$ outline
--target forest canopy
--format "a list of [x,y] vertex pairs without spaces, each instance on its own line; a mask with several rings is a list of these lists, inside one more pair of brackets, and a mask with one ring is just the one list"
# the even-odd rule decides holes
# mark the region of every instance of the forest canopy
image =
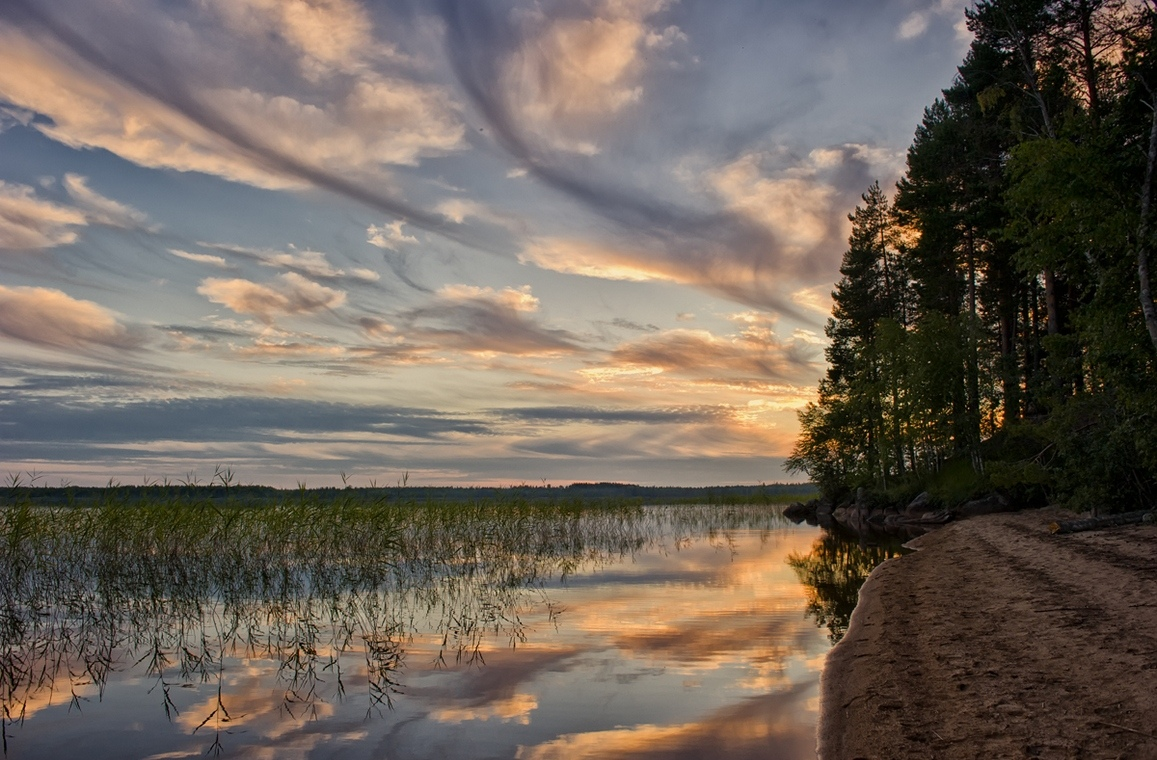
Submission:
[[815,401],[800,412],[801,433],[787,467],[807,474],[832,498],[862,486],[900,501],[926,489],[944,499],[995,489],[1026,504],[1049,502],[1116,511],[1151,504],[1157,488],[1157,317],[1149,271],[1154,243],[1153,188],[1157,157],[1157,8],[1148,0],[984,0],[965,14],[974,39],[953,83],[926,109],[907,155],[907,170],[891,196],[873,183],[855,211],[826,332],[828,368]]

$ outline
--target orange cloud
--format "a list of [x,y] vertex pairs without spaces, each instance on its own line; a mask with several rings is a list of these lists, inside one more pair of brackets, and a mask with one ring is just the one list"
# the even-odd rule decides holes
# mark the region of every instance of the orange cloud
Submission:
[[320,285],[294,272],[289,272],[278,276],[276,285],[264,285],[243,279],[206,278],[196,290],[213,302],[223,305],[237,313],[252,315],[268,323],[277,315],[307,314],[340,306],[346,301],[345,292]]
[[[440,155],[462,147],[465,128],[450,96],[438,86],[401,79],[375,71],[365,56],[371,31],[362,6],[341,0],[310,3],[299,0],[252,0],[213,4],[232,24],[192,49],[170,23],[153,27],[175,36],[154,41],[158,48],[166,46],[190,81],[201,85],[168,104],[153,96],[160,88],[135,88],[90,66],[65,45],[34,39],[12,27],[0,27],[0,97],[24,109],[50,117],[31,124],[42,133],[69,146],[102,148],[141,166],[203,172],[267,188],[299,187],[318,178],[300,166],[340,173],[378,173],[383,164],[416,165],[423,156]],[[325,72],[341,70],[346,78],[320,99],[311,89],[316,82],[302,83],[278,70],[271,75],[284,79],[267,92],[269,77],[253,70],[252,62],[231,61],[231,68],[211,59],[253,49],[253,35],[268,45],[270,16],[278,18],[277,28],[299,53],[306,80],[315,80]]]
[[440,289],[437,293],[439,297],[448,301],[490,303],[519,312],[533,312],[538,310],[540,303],[538,298],[532,295],[530,286],[523,286],[519,288],[512,288],[508,287],[496,292],[493,288],[459,284],[451,284]]
[[581,136],[584,128],[615,114],[642,97],[641,75],[645,67],[645,53],[666,47],[685,36],[674,26],[661,31],[650,28],[646,20],[669,5],[669,0],[608,0],[599,5],[592,16],[584,18],[562,16],[549,21],[507,63],[505,71],[506,90],[514,95],[516,108],[553,147],[585,154],[598,153],[598,146]]
[[432,303],[400,315],[408,324],[407,332],[444,350],[452,349],[475,355],[507,355],[536,356],[572,353],[580,350],[575,336],[566,331],[546,327],[530,316],[539,309],[539,300],[532,294],[529,286],[498,291],[491,288],[460,284],[452,284],[441,288]]
[[719,373],[740,373],[766,379],[782,380],[797,378],[818,368],[818,359],[806,345],[801,345],[799,341],[783,342],[765,328],[746,329],[739,335],[721,337],[702,329],[676,329],[645,336],[616,348],[611,355],[611,365],[619,367],[652,367],[663,371],[697,375]]
[[88,213],[89,220],[97,224],[128,229],[142,229],[147,227],[148,219],[144,213],[132,207],[110,199],[90,188],[86,177],[74,173],[64,174],[63,185],[74,201]]
[[762,224],[776,236],[785,254],[793,256],[803,255],[821,243],[829,236],[832,219],[832,206],[836,196],[835,188],[817,179],[810,170],[787,172],[782,176],[766,176],[760,167],[760,154],[750,153],[710,174],[709,182],[729,207]]
[[18,250],[39,249],[74,243],[78,234],[70,227],[86,225],[87,219],[83,212],[36,198],[32,188],[24,185],[7,183],[0,179],[0,249]]
[[613,280],[638,281],[677,279],[672,272],[666,271],[657,263],[641,253],[627,251],[582,240],[554,238],[540,238],[531,241],[519,255],[519,262],[533,264],[541,268],[559,272]]
[[143,345],[143,337],[138,331],[122,324],[112,312],[93,302],[72,298],[60,290],[38,287],[6,287],[0,284],[0,334],[38,346],[68,349],[85,349],[95,347],[123,349],[136,349]]
[[312,79],[335,70],[353,70],[366,58],[368,51],[378,51],[372,35],[372,24],[365,7],[349,0],[210,0],[208,5],[221,16],[235,32],[258,43],[266,41],[271,27],[300,54],[302,72]]
[[498,717],[502,722],[513,722],[523,725],[530,725],[530,715],[538,706],[537,698],[534,694],[516,693],[509,697],[492,701],[476,706],[446,707],[435,710],[430,717],[444,723],[459,723],[478,720],[483,721]]

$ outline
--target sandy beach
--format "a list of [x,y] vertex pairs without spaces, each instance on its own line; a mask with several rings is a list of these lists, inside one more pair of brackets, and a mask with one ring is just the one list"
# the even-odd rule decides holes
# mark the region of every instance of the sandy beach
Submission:
[[1157,526],[1147,525],[1054,536],[1046,528],[1055,519],[1072,519],[1072,513],[1043,510],[981,517],[949,525],[912,542],[920,550],[877,567],[864,586],[847,635],[831,653],[823,676],[819,752],[823,760],[940,758],[1157,758]]

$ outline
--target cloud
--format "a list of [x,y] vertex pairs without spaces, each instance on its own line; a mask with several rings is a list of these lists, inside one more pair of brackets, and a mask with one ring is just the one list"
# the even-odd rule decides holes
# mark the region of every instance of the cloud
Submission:
[[538,706],[537,698],[532,694],[518,693],[506,698],[493,700],[480,705],[441,707],[432,712],[430,718],[443,723],[460,723],[468,721],[486,721],[496,718],[504,723],[515,722],[525,726],[530,724],[530,715]]
[[49,248],[76,242],[79,234],[72,228],[95,224],[126,229],[149,229],[147,216],[136,209],[103,196],[89,187],[87,178],[77,174],[64,174],[63,187],[77,206],[60,205],[37,197],[32,187],[0,180],[0,250],[29,250]]
[[35,404],[10,404],[5,415],[7,441],[58,441],[60,430],[67,429],[73,441],[118,443],[161,441],[271,442],[299,438],[301,434],[341,434],[364,433],[434,441],[453,434],[487,435],[491,430],[482,423],[426,409],[378,405],[359,405],[302,399],[236,396],[224,398],[201,397],[158,400],[138,400],[115,404],[41,399]]
[[526,421],[553,423],[578,422],[590,422],[608,424],[635,423],[659,424],[717,422],[725,413],[714,407],[683,407],[652,409],[607,409],[595,407],[529,407],[494,410],[494,415]]
[[391,53],[391,48],[380,48],[373,36],[372,23],[364,7],[348,0],[209,0],[207,5],[224,19],[231,30],[255,43],[267,43],[270,28],[299,52],[302,73],[312,79],[336,71],[356,70],[371,52]]
[[767,326],[753,325],[745,328],[740,334],[722,337],[701,329],[676,329],[645,336],[617,347],[611,354],[610,365],[620,367],[647,368],[693,376],[737,374],[776,381],[795,380],[815,373],[820,365],[814,347],[807,342],[795,340],[783,343]]
[[933,19],[937,16],[941,17],[954,18],[956,22],[954,27],[958,41],[971,39],[971,34],[967,28],[964,11],[972,6],[972,0],[933,0],[927,7],[915,10],[905,17],[896,31],[896,38],[902,40],[911,40],[923,36],[928,30]]
[[901,24],[897,31],[897,38],[904,40],[912,39],[922,35],[927,30],[929,22],[928,15],[924,12],[917,11],[910,14]]
[[36,197],[32,188],[25,185],[7,183],[0,179],[0,249],[11,250],[27,250],[48,248],[74,243],[78,236],[73,227],[86,225],[87,221],[86,215],[75,209],[45,201]]
[[[488,123],[498,143],[529,176],[610,223],[600,240],[558,233],[528,240],[519,259],[556,271],[627,280],[657,279],[688,284],[745,304],[773,309],[808,320],[783,292],[784,280],[828,277],[842,249],[842,201],[857,197],[870,180],[864,158],[851,148],[839,152],[840,163],[823,168],[824,177],[790,176],[787,165],[778,176],[760,165],[757,176],[743,164],[747,151],[723,166],[710,162],[693,173],[692,187],[683,188],[698,198],[718,199],[718,207],[707,209],[680,204],[656,195],[652,187],[626,187],[594,172],[595,164],[542,142],[535,120],[522,109],[529,102],[544,113],[557,113],[546,96],[528,101],[504,85],[510,60],[523,54],[553,23],[572,24],[576,17],[562,15],[536,27],[534,21],[518,24],[483,1],[442,0],[439,7],[447,26],[446,51],[463,88]],[[576,18],[584,23],[596,19],[627,24],[642,23],[663,4],[642,2],[594,5],[590,14]],[[744,181],[767,180],[760,197],[743,185]],[[799,191],[820,204],[817,212],[795,199]],[[770,198],[778,207],[767,213],[758,204]],[[603,102],[604,111],[613,111],[614,99]],[[797,209],[806,212],[802,222],[792,214]],[[789,163],[790,156],[776,154],[779,163]],[[542,76],[549,82],[551,63]],[[810,158],[795,162],[807,166]]]
[[771,757],[802,757],[814,752],[814,727],[793,717],[798,715],[814,683],[791,684],[787,689],[750,698],[712,712],[702,721],[671,725],[638,724],[633,726],[580,733],[563,734],[542,744],[518,747],[517,760],[576,760],[632,758],[691,758],[721,756],[746,760]]
[[69,349],[90,349],[96,347],[130,350],[140,348],[145,341],[139,331],[122,324],[112,312],[93,302],[72,298],[60,290],[38,287],[7,287],[0,284],[0,334],[42,347]]
[[320,285],[294,272],[289,272],[278,276],[277,281],[272,285],[264,285],[243,279],[206,278],[196,290],[212,302],[223,305],[237,313],[253,315],[264,322],[271,323],[274,316],[307,314],[340,306],[346,301],[345,292]]
[[373,245],[381,248],[396,251],[399,245],[419,242],[416,237],[405,235],[402,230],[404,223],[400,220],[379,226],[371,225],[367,228],[368,242]]
[[451,348],[474,354],[549,355],[572,353],[581,350],[576,337],[567,331],[547,328],[528,316],[538,310],[539,302],[527,286],[520,288],[506,288],[500,291],[471,285],[450,285],[440,288],[433,303],[404,313],[401,317],[407,324],[407,332],[434,343],[444,349]]
[[461,147],[464,127],[441,93],[403,80],[368,76],[344,93],[331,93],[337,99],[321,106],[285,95],[268,95],[247,87],[215,91],[214,99],[221,109],[230,115],[235,126],[247,134],[260,135],[264,145],[278,155],[293,156],[313,167],[326,167],[327,171],[372,171],[383,165],[417,165],[422,157],[441,155]]
[[641,75],[645,67],[644,52],[665,49],[686,36],[676,27],[654,30],[645,21],[669,5],[668,0],[637,0],[632,2],[610,0],[596,5],[592,15],[585,17],[562,15],[549,18],[531,17],[530,21],[538,26],[506,60],[503,73],[504,87],[513,104],[535,135],[546,138],[551,147],[592,156],[599,150],[595,143],[583,137],[590,127],[614,115],[642,97]]
[[462,224],[467,217],[473,217],[487,219],[493,218],[493,213],[483,204],[472,200],[457,198],[452,198],[438,204],[434,209],[458,225]]
[[559,272],[613,280],[640,281],[671,279],[671,275],[662,271],[645,253],[625,251],[579,239],[540,238],[529,241],[518,257],[520,262],[533,264],[541,268]]
[[311,278],[327,280],[351,279],[364,282],[373,282],[380,279],[380,274],[367,268],[355,267],[348,271],[333,266],[329,261],[326,253],[308,249],[300,251],[291,245],[288,250],[265,249],[214,243],[200,242],[201,246],[256,262],[263,266],[284,269]]
[[188,252],[183,250],[175,249],[169,249],[169,252],[173,255],[187,260],[212,266],[219,268],[226,269],[230,268],[229,263],[222,257],[214,255]]
[[103,196],[89,187],[87,178],[77,174],[69,173],[64,175],[63,184],[70,197],[86,212],[89,220],[93,223],[125,229],[148,229],[148,217],[142,212],[129,206]]
[[657,326],[649,323],[645,325],[621,318],[616,318],[610,324],[621,329],[643,332],[657,332],[661,329]]
[[491,304],[518,312],[533,312],[538,310],[540,304],[539,299],[532,295],[530,285],[519,288],[507,288],[497,291],[492,288],[461,284],[446,285],[437,291],[437,295],[446,301],[469,304]]
[[[761,169],[759,153],[749,153],[711,174],[709,180],[713,188],[724,200],[728,206],[765,226],[779,241],[783,254],[790,257],[799,257],[813,250],[830,235],[833,218],[832,207],[837,194],[835,188],[812,176],[791,176],[767,177]],[[813,157],[822,160],[828,157],[821,155]]]
[[[356,18],[362,7],[348,2],[247,2],[226,14],[238,24],[223,24],[207,2],[176,11],[162,3],[146,2],[98,9],[78,0],[68,0],[49,7],[26,0],[10,0],[0,6],[0,96],[17,107],[42,115],[30,124],[40,132],[71,147],[102,148],[142,166],[202,172],[266,188],[314,186],[328,189],[427,229],[447,231],[444,218],[409,204],[385,188],[383,167],[416,164],[423,158],[462,149],[465,130],[457,106],[443,88],[376,67],[385,50],[372,44],[357,60],[343,61],[364,37]],[[279,18],[278,31],[292,46],[273,44],[264,19],[271,14]],[[341,76],[322,77],[322,69],[340,71]],[[286,52],[299,56],[287,68]]]
[[695,287],[736,302],[754,307],[773,309],[781,313],[798,316],[803,314],[787,295],[781,292],[780,278],[787,279],[793,274],[789,267],[778,268],[775,245],[762,231],[756,231],[752,238],[764,240],[765,247],[755,247],[754,240],[738,241],[732,246],[723,241],[635,239],[623,245],[562,238],[536,238],[528,242],[518,257],[520,262],[559,272],[604,279],[639,282],[662,281]]
[[299,180],[284,176],[246,158],[243,152],[173,109],[99,71],[95,71],[66,51],[67,45],[40,45],[11,27],[0,26],[0,49],[4,50],[0,76],[0,96],[49,118],[33,122],[33,126],[50,138],[74,148],[101,148],[142,166],[176,169],[180,171],[198,171],[264,187],[286,187],[300,184]]
[[397,333],[396,327],[380,319],[372,317],[362,317],[357,320],[357,324],[368,337],[375,339],[393,339]]

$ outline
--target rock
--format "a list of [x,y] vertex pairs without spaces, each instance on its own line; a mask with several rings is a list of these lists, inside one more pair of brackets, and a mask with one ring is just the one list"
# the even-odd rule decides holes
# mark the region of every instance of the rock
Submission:
[[786,507],[783,511],[784,517],[792,521],[793,523],[798,524],[806,520],[810,517],[814,518],[816,511],[816,500],[812,500],[807,505],[800,502],[794,502]]
[[893,530],[901,527],[906,524],[906,518],[898,514],[890,514],[885,517],[884,526],[886,529]]
[[999,494],[994,493],[986,497],[966,502],[952,511],[957,518],[964,518],[1009,511],[1009,502]]
[[827,518],[831,518],[833,514],[833,505],[829,499],[819,499],[816,507],[815,512],[818,519],[822,521]]
[[925,491],[919,494],[905,509],[905,514],[911,516],[918,516],[928,511],[930,507],[931,497],[929,493]]

